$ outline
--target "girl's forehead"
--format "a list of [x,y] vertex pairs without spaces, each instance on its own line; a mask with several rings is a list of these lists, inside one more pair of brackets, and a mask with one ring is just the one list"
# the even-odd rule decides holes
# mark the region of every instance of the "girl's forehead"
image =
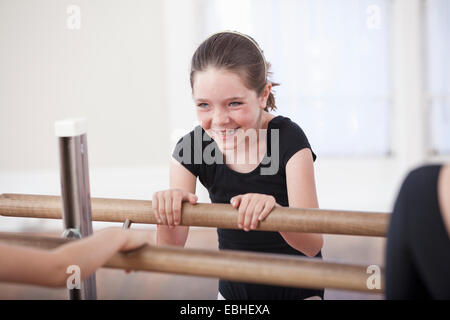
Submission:
[[240,96],[244,96],[248,95],[250,90],[246,87],[241,77],[238,73],[230,71],[209,68],[209,69],[200,72],[196,72],[193,85],[193,94],[198,99],[202,98],[207,99],[207,96],[225,95]]

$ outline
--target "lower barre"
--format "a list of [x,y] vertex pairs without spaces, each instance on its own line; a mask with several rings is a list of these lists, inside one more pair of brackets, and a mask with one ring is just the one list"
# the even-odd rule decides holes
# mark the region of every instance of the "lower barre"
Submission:
[[[225,250],[188,249],[172,246],[146,246],[130,252],[116,254],[102,267],[141,271],[148,271],[218,278],[225,280],[317,289],[329,288],[377,293],[381,293],[383,289],[383,271],[376,275],[370,273],[367,266],[328,262],[315,258],[307,258],[276,254],[267,254]],[[0,233],[0,242],[16,245],[31,246],[43,249],[52,249],[68,242],[79,240],[34,236],[11,233]],[[378,286],[373,286],[370,280],[374,276],[379,276]]]

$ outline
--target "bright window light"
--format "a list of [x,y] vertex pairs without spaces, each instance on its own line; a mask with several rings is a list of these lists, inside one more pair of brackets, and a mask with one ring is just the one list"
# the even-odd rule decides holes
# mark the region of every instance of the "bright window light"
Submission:
[[450,54],[450,1],[446,0],[428,0],[426,3],[426,52],[427,74],[427,89],[428,103],[430,115],[429,122],[429,126],[431,138],[431,147],[433,152],[439,154],[450,154],[450,64],[449,60]]
[[281,83],[280,87],[275,88],[278,113],[289,117],[300,125],[307,135],[316,153],[322,156],[383,156],[389,154],[390,148],[391,88],[390,59],[390,0],[256,0],[234,1],[212,0],[205,2],[207,8],[205,12],[205,31],[209,34],[223,30],[234,30],[248,33],[258,42],[264,51],[267,60],[272,63],[273,81]]

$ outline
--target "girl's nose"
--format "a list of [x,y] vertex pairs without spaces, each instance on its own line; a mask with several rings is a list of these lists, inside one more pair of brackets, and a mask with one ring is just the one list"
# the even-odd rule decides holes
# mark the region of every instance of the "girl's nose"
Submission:
[[226,125],[230,121],[228,113],[222,110],[217,110],[214,112],[213,119],[213,125],[218,126]]

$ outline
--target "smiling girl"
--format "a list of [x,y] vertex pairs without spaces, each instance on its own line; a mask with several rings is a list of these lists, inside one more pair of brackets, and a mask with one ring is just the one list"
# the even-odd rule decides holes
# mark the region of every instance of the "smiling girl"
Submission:
[[[180,226],[182,201],[188,201],[194,205],[198,199],[195,194],[197,177],[207,189],[212,203],[231,203],[238,211],[237,230],[217,228],[219,249],[240,250],[314,257],[321,257],[322,235],[292,232],[269,232],[256,230],[259,222],[269,215],[275,206],[310,208],[318,208],[314,175],[313,162],[316,158],[302,129],[287,117],[270,115],[269,110],[276,110],[275,100],[271,90],[274,85],[267,78],[270,64],[266,62],[262,51],[253,39],[241,33],[228,31],[212,35],[199,46],[192,58],[190,81],[198,119],[202,125],[180,139],[173,154],[170,169],[170,189],[153,194],[153,208],[159,224],[156,242],[163,245],[185,245],[189,230],[189,226]],[[219,280],[219,298],[240,300],[255,299],[303,299],[315,296],[323,297],[323,290],[314,290],[234,282]],[[216,161],[205,161],[206,150],[214,150],[210,153]],[[276,169],[264,172],[269,166]]]

